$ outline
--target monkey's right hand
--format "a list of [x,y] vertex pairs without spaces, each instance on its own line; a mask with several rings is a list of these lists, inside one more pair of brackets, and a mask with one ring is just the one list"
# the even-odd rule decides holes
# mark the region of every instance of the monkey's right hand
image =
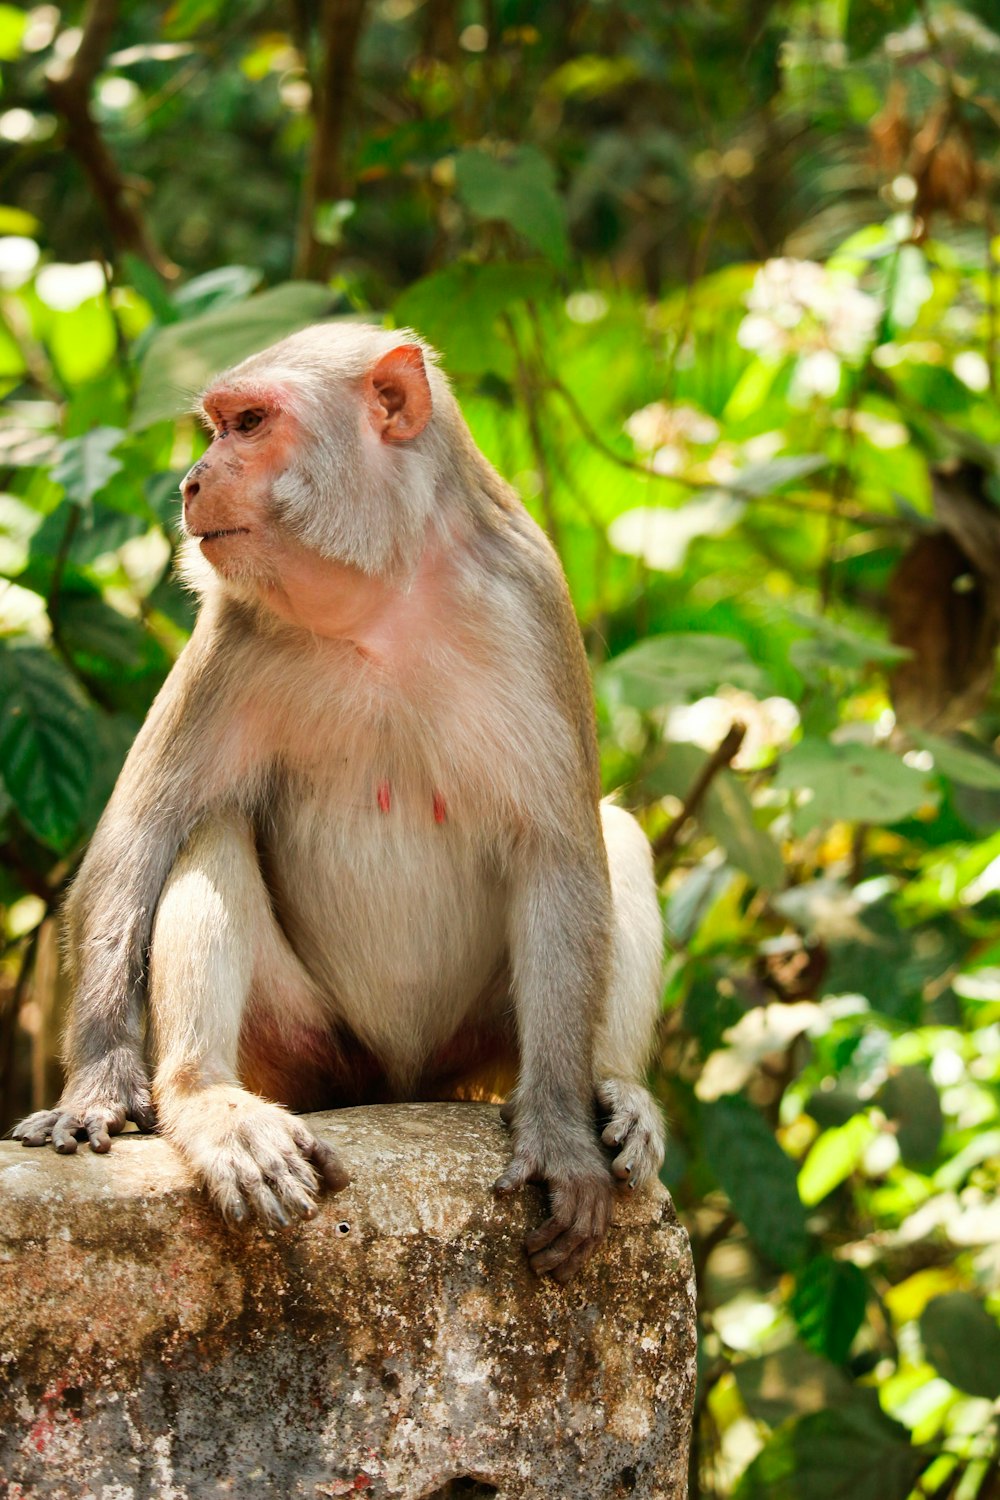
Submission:
[[158,1097],[166,1135],[184,1155],[227,1222],[238,1225],[254,1215],[273,1226],[287,1226],[292,1220],[313,1218],[318,1210],[316,1196],[323,1185],[333,1192],[341,1191],[351,1180],[333,1150],[281,1106],[262,1099],[239,1086],[211,1085],[183,1095],[167,1090]]
[[110,1150],[111,1136],[121,1133],[127,1120],[135,1121],[141,1131],[152,1131],[156,1125],[156,1117],[144,1072],[124,1089],[120,1082],[110,1087],[98,1077],[85,1074],[71,1077],[57,1106],[53,1109],[37,1111],[16,1125],[12,1135],[26,1146],[40,1146],[50,1142],[59,1154],[74,1154],[79,1140],[88,1140],[93,1151],[103,1154]]

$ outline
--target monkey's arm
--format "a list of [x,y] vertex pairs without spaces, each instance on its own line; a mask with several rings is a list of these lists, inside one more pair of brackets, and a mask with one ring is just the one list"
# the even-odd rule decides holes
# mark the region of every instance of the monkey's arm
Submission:
[[57,1107],[28,1116],[13,1133],[27,1145],[53,1144],[60,1153],[74,1153],[78,1138],[88,1138],[94,1151],[106,1151],[129,1117],[148,1130],[155,1123],[142,1047],[147,950],[156,904],[180,845],[209,800],[224,790],[212,727],[221,684],[213,683],[207,619],[198,629],[170,675],[134,743],[68,897],[64,919],[64,937],[73,996],[64,1049],[68,1080]]

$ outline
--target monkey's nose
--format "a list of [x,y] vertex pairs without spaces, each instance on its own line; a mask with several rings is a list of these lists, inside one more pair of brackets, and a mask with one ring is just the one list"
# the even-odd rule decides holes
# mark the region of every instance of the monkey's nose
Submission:
[[184,502],[187,505],[200,491],[200,484],[189,476],[182,482],[181,489]]

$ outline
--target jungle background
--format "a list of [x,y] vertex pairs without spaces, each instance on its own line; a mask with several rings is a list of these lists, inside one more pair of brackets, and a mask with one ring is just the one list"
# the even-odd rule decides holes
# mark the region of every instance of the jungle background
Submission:
[[561,552],[594,668],[605,779],[643,819],[657,854],[667,937],[663,1011],[654,1076],[672,1126],[664,1176],[692,1234],[700,1287],[700,1382],[690,1495],[760,1500],[969,1500],[1000,1496],[996,1399],[1000,1393],[1000,705],[995,672],[1000,626],[1000,224],[1000,20],[994,0],[720,0],[288,0],[178,0],[174,5],[0,5],[0,572],[0,1128],[57,1094],[61,1008],[55,913],[138,725],[191,628],[192,605],[173,578],[181,476],[206,443],[189,412],[193,394],[217,368],[318,317],[364,317],[415,327],[440,349],[478,443],[517,488]]

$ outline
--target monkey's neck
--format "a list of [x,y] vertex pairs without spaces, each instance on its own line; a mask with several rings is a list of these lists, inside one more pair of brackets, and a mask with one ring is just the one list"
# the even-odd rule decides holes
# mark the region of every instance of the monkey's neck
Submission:
[[269,610],[285,623],[318,637],[351,643],[368,658],[385,661],[399,655],[429,630],[441,598],[445,561],[439,543],[427,544],[415,569],[402,577],[371,575],[352,565],[325,558],[303,548],[290,547],[277,561],[275,581],[266,586],[263,600]]

